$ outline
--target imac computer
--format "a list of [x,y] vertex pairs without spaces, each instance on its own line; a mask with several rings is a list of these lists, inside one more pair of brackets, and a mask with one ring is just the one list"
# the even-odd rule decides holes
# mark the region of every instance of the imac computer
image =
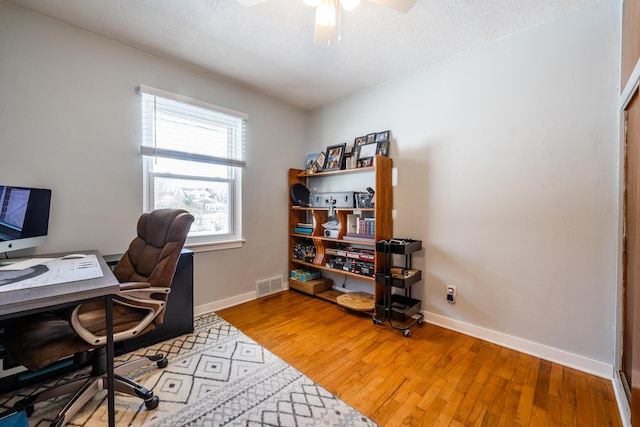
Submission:
[[51,195],[51,190],[45,189],[22,187],[0,186],[0,253],[36,247],[47,242]]

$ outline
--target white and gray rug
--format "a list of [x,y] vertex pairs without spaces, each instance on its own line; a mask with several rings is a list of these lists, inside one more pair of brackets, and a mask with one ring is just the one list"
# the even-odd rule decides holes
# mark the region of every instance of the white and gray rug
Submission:
[[[123,426],[375,426],[375,423],[324,389],[271,353],[215,314],[209,314],[196,318],[194,333],[187,335],[119,357],[116,363],[140,356],[162,352],[169,358],[169,367],[160,370],[153,364],[129,376],[152,390],[160,399],[160,404],[156,410],[147,410],[140,400],[116,393],[116,426]],[[103,426],[107,424],[106,407],[106,392],[101,392],[70,421],[69,426]],[[29,422],[30,426],[48,426],[67,399],[61,398],[38,404]],[[59,381],[37,387],[24,389],[11,396],[0,396],[0,406],[6,406],[30,393],[55,384]]]

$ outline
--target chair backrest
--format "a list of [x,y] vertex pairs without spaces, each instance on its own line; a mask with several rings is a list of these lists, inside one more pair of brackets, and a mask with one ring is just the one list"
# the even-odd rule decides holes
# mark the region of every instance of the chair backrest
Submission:
[[[185,210],[177,209],[160,209],[142,214],[137,223],[137,236],[130,244],[128,249],[114,269],[113,273],[120,283],[129,282],[148,282],[154,287],[170,287],[173,279],[180,254],[194,217]],[[163,321],[164,311],[156,318],[155,323],[160,325]],[[168,299],[165,293],[161,298]]]

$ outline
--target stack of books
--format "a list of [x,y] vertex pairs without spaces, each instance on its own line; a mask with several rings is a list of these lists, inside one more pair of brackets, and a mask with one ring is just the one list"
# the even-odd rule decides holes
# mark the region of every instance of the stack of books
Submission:
[[371,217],[363,217],[359,215],[349,214],[347,217],[347,231],[343,237],[344,240],[364,242],[370,243],[375,241],[375,218]]
[[356,225],[356,234],[369,235],[373,236],[375,233],[375,218],[365,217],[367,218],[358,218]]
[[296,227],[294,229],[294,233],[299,234],[311,235],[313,231],[313,224],[311,223],[298,223]]

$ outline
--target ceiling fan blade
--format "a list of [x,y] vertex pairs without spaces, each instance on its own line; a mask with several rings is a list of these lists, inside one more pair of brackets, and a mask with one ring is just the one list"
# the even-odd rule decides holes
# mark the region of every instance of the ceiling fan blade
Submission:
[[250,7],[266,1],[268,0],[237,0],[242,6],[246,7]]
[[416,0],[368,0],[374,3],[405,13],[409,11],[413,6],[416,2]]

